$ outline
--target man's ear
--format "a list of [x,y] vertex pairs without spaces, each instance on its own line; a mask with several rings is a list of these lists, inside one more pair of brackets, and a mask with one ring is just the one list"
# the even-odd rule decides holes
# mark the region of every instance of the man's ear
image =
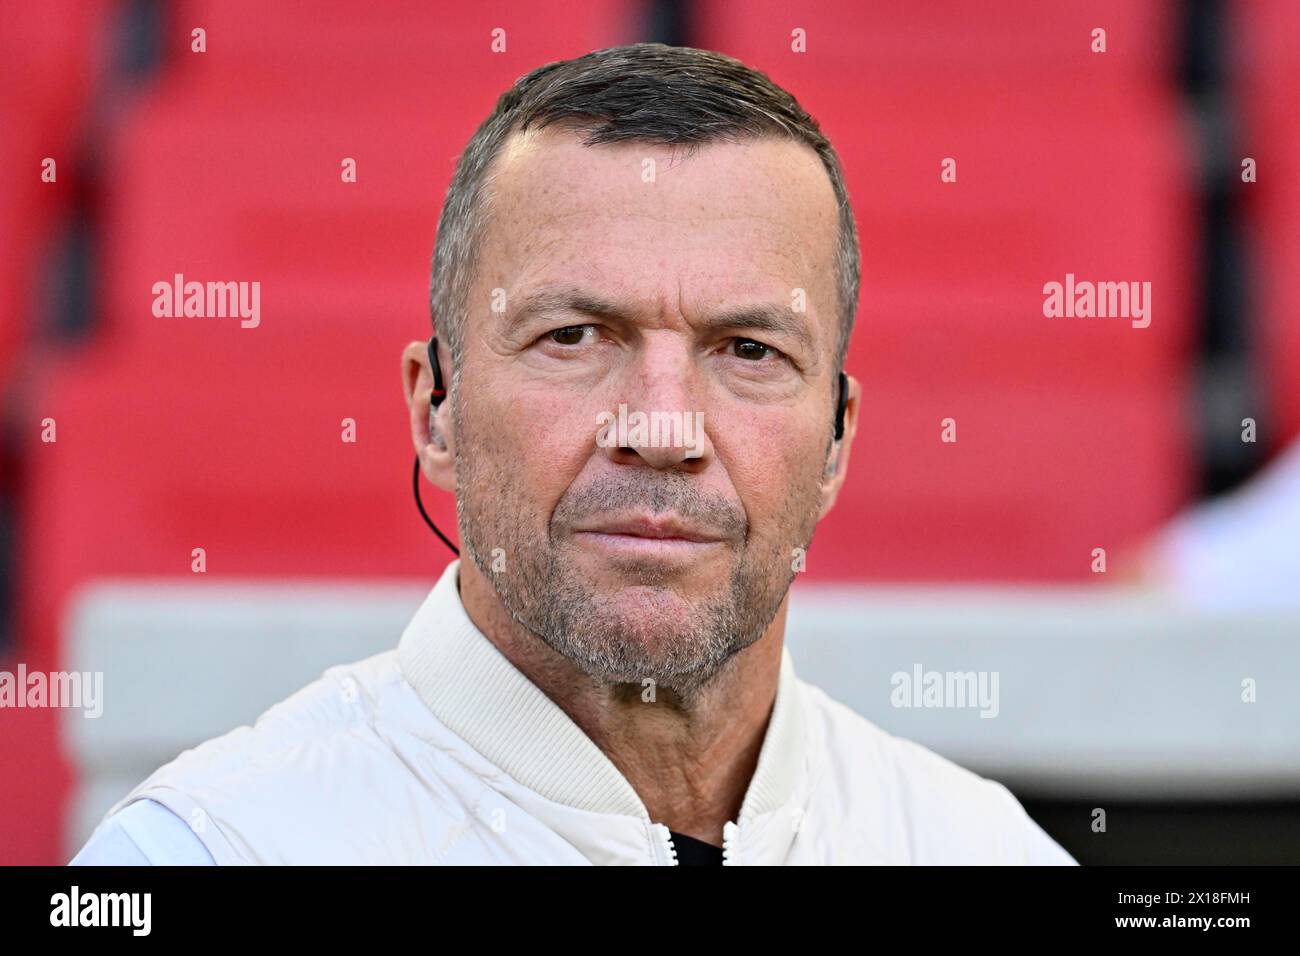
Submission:
[[[451,492],[455,491],[454,460],[454,432],[450,410],[450,401],[444,399],[434,414],[432,421],[434,435],[442,438],[445,448],[434,442],[431,434],[430,401],[433,385],[433,375],[428,362],[426,341],[413,341],[404,348],[401,357],[403,387],[408,409],[412,441],[426,478],[440,489]],[[440,341],[437,349],[444,383],[451,381],[443,345]]]
[[819,520],[827,515],[835,503],[848,472],[851,444],[856,432],[860,395],[860,385],[854,377],[846,376],[848,387],[848,396],[845,408],[845,420],[843,436],[840,441],[832,443],[826,462],[821,488],[821,502],[819,514]]

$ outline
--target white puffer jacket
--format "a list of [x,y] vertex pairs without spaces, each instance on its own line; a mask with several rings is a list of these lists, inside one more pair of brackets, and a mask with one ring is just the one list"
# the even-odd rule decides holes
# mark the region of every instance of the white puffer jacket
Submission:
[[[185,819],[218,864],[674,864],[676,855],[667,827],[652,820],[629,782],[565,713],[510,664],[470,620],[458,595],[458,560],[448,567],[392,651],[327,671],[323,677],[267,711],[258,721],[191,749],[157,771],[108,812],[147,797]],[[737,819],[724,825],[725,864],[1072,864],[1073,860],[1033,822],[1007,788],[969,772],[914,743],[891,736],[797,677],[788,651],[784,651],[776,702],[756,769]]]

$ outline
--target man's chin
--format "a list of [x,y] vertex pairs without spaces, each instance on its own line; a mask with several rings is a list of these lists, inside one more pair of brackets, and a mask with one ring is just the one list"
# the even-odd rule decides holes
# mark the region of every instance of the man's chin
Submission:
[[646,581],[635,575],[620,574],[617,569],[607,569],[581,581],[592,607],[600,616],[617,621],[629,628],[641,627],[652,628],[659,632],[692,631],[707,623],[709,617],[716,617],[735,601],[731,578],[718,567],[696,574],[659,581]]
[[592,589],[591,623],[600,623],[602,632],[648,638],[680,631],[687,632],[694,625],[702,607],[709,605],[712,595],[684,595],[669,585],[624,584],[605,590],[598,586]]
[[609,676],[638,682],[648,676],[693,669],[705,658],[716,652],[705,647],[709,638],[700,632],[702,605],[684,598],[669,589],[636,586],[623,589],[615,595],[597,598],[592,607],[582,615],[575,636],[588,648],[603,647],[610,651],[608,659],[629,661],[629,673]]

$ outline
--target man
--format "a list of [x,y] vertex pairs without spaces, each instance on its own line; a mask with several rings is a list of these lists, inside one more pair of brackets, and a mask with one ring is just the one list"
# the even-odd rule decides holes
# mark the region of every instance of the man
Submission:
[[768,78],[716,53],[646,44],[601,51],[533,71],[506,93],[461,156],[438,227],[431,290],[437,345],[413,341],[403,355],[403,377],[418,465],[427,479],[456,495],[460,538],[468,558],[449,565],[393,651],[336,669],[246,726],[184,753],[119,801],[74,862],[568,864],[1073,863],[1003,787],[884,732],[797,678],[783,642],[789,590],[800,557],[845,480],[858,413],[859,383],[840,376],[858,297],[858,242],[838,159],[812,119]]

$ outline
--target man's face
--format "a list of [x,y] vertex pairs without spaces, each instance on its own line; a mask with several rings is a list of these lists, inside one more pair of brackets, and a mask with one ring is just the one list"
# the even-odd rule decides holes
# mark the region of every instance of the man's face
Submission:
[[[604,681],[659,684],[685,693],[706,683],[730,656],[760,638],[778,610],[823,508],[823,478],[832,426],[838,312],[833,272],[838,222],[833,190],[818,158],[808,148],[779,139],[701,146],[692,154],[664,146],[625,144],[584,147],[573,132],[552,128],[513,139],[494,167],[490,218],[469,299],[463,364],[452,408],[459,524],[463,545],[514,618],[591,676]],[[622,406],[631,425],[634,413],[667,413],[691,431],[660,435],[658,448],[620,443],[616,426],[601,428]]]

